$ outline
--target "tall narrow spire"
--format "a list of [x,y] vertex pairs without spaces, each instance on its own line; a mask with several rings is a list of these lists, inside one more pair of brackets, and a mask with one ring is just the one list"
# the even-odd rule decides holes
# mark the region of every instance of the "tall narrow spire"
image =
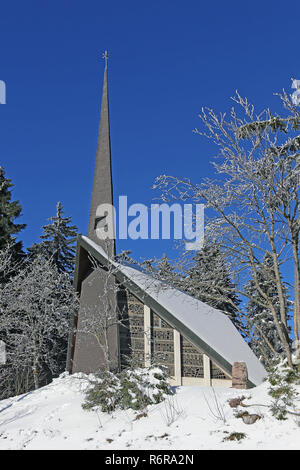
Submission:
[[[113,187],[112,182],[111,159],[110,130],[108,92],[107,65],[108,54],[106,50],[103,56],[105,63],[104,76],[102,98],[100,124],[98,138],[92,195],[91,202],[89,222],[88,233],[88,237],[103,248],[109,256],[115,256],[115,241],[111,236],[114,231],[114,222],[112,214],[107,211],[99,210],[99,206],[106,204],[113,205]],[[109,236],[106,240],[99,238],[99,233],[106,231]]]

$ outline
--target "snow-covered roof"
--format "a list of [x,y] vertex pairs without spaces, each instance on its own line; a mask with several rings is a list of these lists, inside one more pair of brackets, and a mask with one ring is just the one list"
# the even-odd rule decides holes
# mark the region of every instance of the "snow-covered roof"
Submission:
[[[198,337],[205,346],[206,351],[210,350],[220,356],[231,365],[236,361],[241,361],[247,364],[249,381],[256,385],[260,384],[266,375],[266,372],[263,366],[239,333],[229,318],[224,313],[176,289],[171,287],[147,274],[144,273],[132,267],[125,266],[108,259],[107,255],[101,247],[86,237],[82,236],[81,239],[96,252],[116,266],[119,272],[134,285],[142,291],[146,293],[149,300],[152,299],[154,304],[159,304],[165,312],[169,312],[168,321],[175,329],[179,325],[183,325],[191,332]],[[144,303],[148,304],[146,298]],[[210,355],[214,357],[215,354]]]

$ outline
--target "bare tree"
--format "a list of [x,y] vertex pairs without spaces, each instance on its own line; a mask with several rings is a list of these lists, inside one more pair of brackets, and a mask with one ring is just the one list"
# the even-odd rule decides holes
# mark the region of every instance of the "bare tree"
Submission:
[[[235,285],[232,289],[228,288],[228,295],[223,291],[224,301],[231,302],[229,293],[233,291],[240,296],[249,297],[243,286],[251,275],[260,297],[250,299],[270,311],[289,363],[292,367],[288,321],[288,312],[284,294],[286,285],[294,301],[293,324],[295,339],[299,340],[300,328],[300,314],[299,297],[300,293],[299,260],[299,185],[300,115],[298,110],[284,91],[280,97],[284,107],[284,117],[274,116],[269,109],[259,114],[255,114],[254,107],[237,93],[233,99],[239,110],[233,107],[229,117],[224,114],[217,115],[212,109],[202,109],[200,116],[203,127],[194,131],[211,140],[218,148],[217,158],[213,164],[218,178],[214,180],[205,180],[199,183],[193,183],[190,179],[164,175],[157,178],[155,187],[161,189],[163,201],[177,200],[201,202],[216,214],[207,221],[206,237],[218,243],[226,257],[235,276]],[[276,287],[280,306],[278,314],[273,304],[273,299],[261,289],[257,276],[258,270],[264,270],[265,274]],[[268,269],[262,262],[266,255],[270,256],[273,262],[272,268]],[[294,272],[294,281],[290,283],[286,272]],[[242,317],[245,315],[242,309],[235,305]],[[265,337],[266,345],[272,346]]]
[[15,270],[16,268],[16,264],[17,264],[13,257],[12,248],[13,250],[13,244],[8,244],[1,250],[0,251],[0,279],[4,279],[8,280]]
[[1,289],[0,294],[0,338],[6,342],[7,348],[7,363],[2,371],[1,389],[4,394],[10,389],[13,394],[29,391],[32,387],[38,388],[45,380],[49,380],[64,369],[68,333],[69,317],[77,306],[77,298],[70,277],[64,273],[59,273],[56,267],[48,260],[39,255],[30,261],[26,261]]

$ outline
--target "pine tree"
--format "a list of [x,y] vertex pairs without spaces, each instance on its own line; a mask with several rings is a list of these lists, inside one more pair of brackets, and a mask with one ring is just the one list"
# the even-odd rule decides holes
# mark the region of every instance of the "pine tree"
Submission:
[[14,222],[21,214],[21,206],[19,201],[11,201],[13,184],[10,179],[6,178],[4,169],[0,166],[0,250],[4,249],[8,245],[12,245],[14,254],[17,257],[22,255],[22,241],[16,242],[16,235],[27,226],[25,224],[18,224]]
[[63,205],[58,201],[56,216],[49,218],[50,224],[43,226],[43,234],[39,237],[44,241],[40,243],[36,243],[28,249],[28,252],[33,255],[41,254],[47,258],[52,260],[60,272],[65,272],[70,273],[74,270],[75,255],[74,242],[75,244],[77,233],[77,227],[74,225],[70,225],[72,221],[72,217],[63,217]]
[[228,316],[239,331],[242,332],[242,324],[239,318],[237,308],[240,302],[234,290],[234,285],[230,277],[230,273],[223,255],[218,245],[211,243],[205,243],[203,247],[192,259],[192,263],[188,270],[184,283],[185,289],[189,294],[207,304],[223,312]]
[[157,274],[160,280],[174,284],[174,275],[175,275],[174,271],[174,267],[172,267],[165,253],[162,257],[157,263],[156,270],[157,268]]
[[[247,319],[246,327],[249,332],[250,340],[249,345],[257,356],[261,358],[266,365],[273,359],[275,355],[283,353],[283,346],[276,328],[273,316],[261,294],[259,293],[254,279],[250,279],[246,286],[245,291],[250,298],[246,309]],[[280,307],[278,294],[274,280],[275,274],[271,255],[266,254],[261,267],[257,271],[257,279],[260,289],[271,299],[277,313],[277,317],[280,324]],[[292,304],[287,295],[286,288],[284,292],[287,310],[289,310]]]

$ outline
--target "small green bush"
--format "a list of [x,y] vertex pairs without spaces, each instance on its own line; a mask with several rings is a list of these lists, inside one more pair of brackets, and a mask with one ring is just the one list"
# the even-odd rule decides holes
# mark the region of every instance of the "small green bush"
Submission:
[[299,384],[300,375],[298,371],[289,367],[285,362],[277,362],[269,370],[268,380],[270,384],[269,393],[274,399],[271,404],[270,409],[271,413],[279,420],[287,420],[287,409],[289,406],[293,406],[294,399],[296,398],[296,391],[292,384]]
[[172,390],[167,380],[167,376],[166,369],[162,366],[153,366],[142,368],[128,369],[116,374],[109,372],[104,372],[96,375],[96,379],[91,382],[91,387],[87,390],[85,401],[82,405],[84,409],[90,409],[99,408],[105,412],[111,412],[118,408],[123,409],[143,410],[147,406],[152,404],[159,403],[164,400],[166,396],[172,394]]
[[106,371],[96,374],[95,379],[90,382],[91,385],[86,393],[85,401],[82,406],[84,409],[88,410],[97,407],[101,407],[102,411],[110,413],[115,410],[119,403],[120,399],[120,394],[121,386],[119,378],[111,372]]

